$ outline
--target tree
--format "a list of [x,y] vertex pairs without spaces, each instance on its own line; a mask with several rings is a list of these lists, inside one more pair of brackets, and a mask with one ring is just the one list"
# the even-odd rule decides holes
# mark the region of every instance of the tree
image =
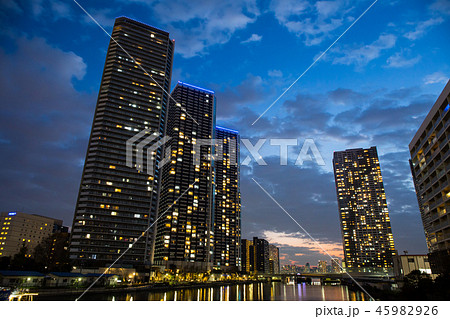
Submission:
[[18,253],[14,255],[14,256],[11,261],[10,269],[13,270],[35,270],[36,265],[33,258],[29,257],[28,250],[24,242]]
[[37,245],[34,251],[35,260],[37,265],[41,271],[70,271],[68,243],[69,233],[55,233],[50,236]]
[[404,277],[404,285],[402,291],[407,300],[428,300],[432,299],[431,296],[434,293],[433,288],[433,281],[429,275],[418,270],[414,270]]
[[9,256],[4,256],[0,258],[0,270],[8,270],[10,268],[11,262],[11,257]]

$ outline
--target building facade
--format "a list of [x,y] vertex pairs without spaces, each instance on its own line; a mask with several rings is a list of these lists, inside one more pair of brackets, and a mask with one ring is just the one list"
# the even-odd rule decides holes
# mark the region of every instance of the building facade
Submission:
[[38,215],[24,213],[22,212],[2,212],[0,215],[0,223],[1,227],[0,236],[0,257],[12,257],[20,251],[22,247],[27,247],[26,257],[34,258],[34,251],[37,246],[50,237],[53,233],[60,232],[61,229],[65,229],[62,225],[62,220],[55,219]]
[[240,189],[239,152],[239,132],[224,127],[216,126],[216,152],[218,155],[214,162],[215,174],[214,223],[214,266],[219,268],[224,271],[239,271],[241,268],[241,210]]
[[241,255],[242,265],[241,269],[242,273],[249,274],[255,273],[254,272],[255,260],[254,262],[255,255],[253,242],[252,240],[242,239],[241,242]]
[[394,273],[395,277],[400,278],[400,279],[407,275],[413,271],[417,270],[423,273],[427,274],[432,275],[430,264],[427,255],[408,255],[398,255],[394,257]]
[[[103,267],[112,263],[154,222],[157,209],[159,172],[156,164],[154,171],[148,172],[142,167],[138,167],[135,158],[132,167],[127,166],[127,141],[141,131],[146,130],[156,136],[163,135],[169,94],[174,44],[166,32],[125,17],[121,17],[116,19],[108,49],[95,112],[74,218],[70,249],[70,257],[76,265],[83,267]],[[151,258],[151,234],[147,233],[120,259],[119,264],[136,265],[150,264]],[[151,155],[157,164],[161,157],[161,150]],[[147,160],[146,153],[143,160]]]
[[429,259],[433,273],[437,274],[450,271],[450,155],[449,140],[450,136],[449,123],[450,81],[449,81],[419,128],[409,145],[411,157],[411,168],[429,253]]
[[215,110],[216,104],[214,92],[179,81],[172,93],[174,101],[170,101],[166,131],[166,136],[170,138],[165,145],[165,154],[169,160],[162,169],[161,187],[159,203],[159,211],[155,241],[154,259],[155,264],[165,268],[196,272],[209,270],[213,264],[214,179],[214,162],[212,157],[215,148],[213,142],[215,134]]
[[269,251],[269,244],[267,240],[263,239],[259,239],[258,237],[254,237],[253,239],[254,253],[255,254],[254,261],[255,265],[254,268],[254,272],[258,274],[267,274],[270,272]]
[[269,273],[272,274],[279,274],[280,272],[280,265],[279,252],[279,248],[274,245],[270,244],[269,245]]
[[347,271],[364,272],[381,272],[392,271],[393,263],[393,257],[395,253],[394,243],[380,166],[376,146],[368,149],[351,149],[334,153],[333,163],[343,243],[344,258]]

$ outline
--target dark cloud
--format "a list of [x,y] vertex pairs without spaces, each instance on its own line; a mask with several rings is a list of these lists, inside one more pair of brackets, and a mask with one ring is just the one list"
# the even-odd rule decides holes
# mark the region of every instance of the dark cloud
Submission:
[[18,49],[10,54],[0,51],[0,67],[2,74],[0,81],[0,87],[2,106],[0,110],[0,146],[2,154],[0,161],[0,200],[3,210],[22,210],[26,212],[41,214],[63,219],[66,224],[71,224],[81,173],[95,102],[94,96],[77,92],[72,85],[73,79],[82,79],[86,71],[86,65],[81,57],[72,52],[66,52],[50,45],[43,38],[18,38],[16,44]]
[[364,101],[367,95],[368,94],[363,94],[355,91],[351,89],[341,88],[339,88],[332,91],[328,92],[328,95],[330,99],[334,104],[341,105],[350,105],[352,106],[357,105],[361,105],[361,101]]
[[[251,109],[266,99],[267,97],[266,85],[264,84],[263,79],[259,76],[248,74],[246,78],[239,84],[233,87],[229,87],[223,91],[216,91],[217,105],[218,103],[217,112],[217,120],[229,120],[230,118],[235,119],[236,113],[243,117],[243,113],[240,113],[246,108]],[[253,118],[247,118],[248,121]],[[248,123],[247,126],[252,123]]]

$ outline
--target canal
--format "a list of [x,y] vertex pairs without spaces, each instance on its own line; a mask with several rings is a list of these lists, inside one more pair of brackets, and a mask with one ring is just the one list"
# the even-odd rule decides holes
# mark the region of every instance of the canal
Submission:
[[[348,287],[344,285],[331,286],[327,285],[309,285],[305,283],[290,285],[279,282],[266,282],[264,283],[234,284],[205,288],[185,288],[163,291],[152,291],[122,292],[102,294],[87,294],[83,296],[82,300],[111,301],[349,301],[368,300],[367,296],[361,292],[352,290]],[[73,296],[37,296],[34,300],[73,300]]]

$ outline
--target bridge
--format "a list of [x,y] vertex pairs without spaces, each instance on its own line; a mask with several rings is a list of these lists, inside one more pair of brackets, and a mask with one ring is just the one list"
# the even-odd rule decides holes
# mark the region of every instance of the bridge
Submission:
[[271,281],[279,281],[287,283],[289,282],[300,283],[304,282],[326,284],[337,284],[354,285],[356,280],[360,285],[367,284],[373,285],[382,284],[391,284],[395,283],[395,278],[386,274],[382,275],[381,274],[359,273],[349,273],[351,274],[343,273],[296,273],[292,274],[258,274],[257,277],[264,280]]

